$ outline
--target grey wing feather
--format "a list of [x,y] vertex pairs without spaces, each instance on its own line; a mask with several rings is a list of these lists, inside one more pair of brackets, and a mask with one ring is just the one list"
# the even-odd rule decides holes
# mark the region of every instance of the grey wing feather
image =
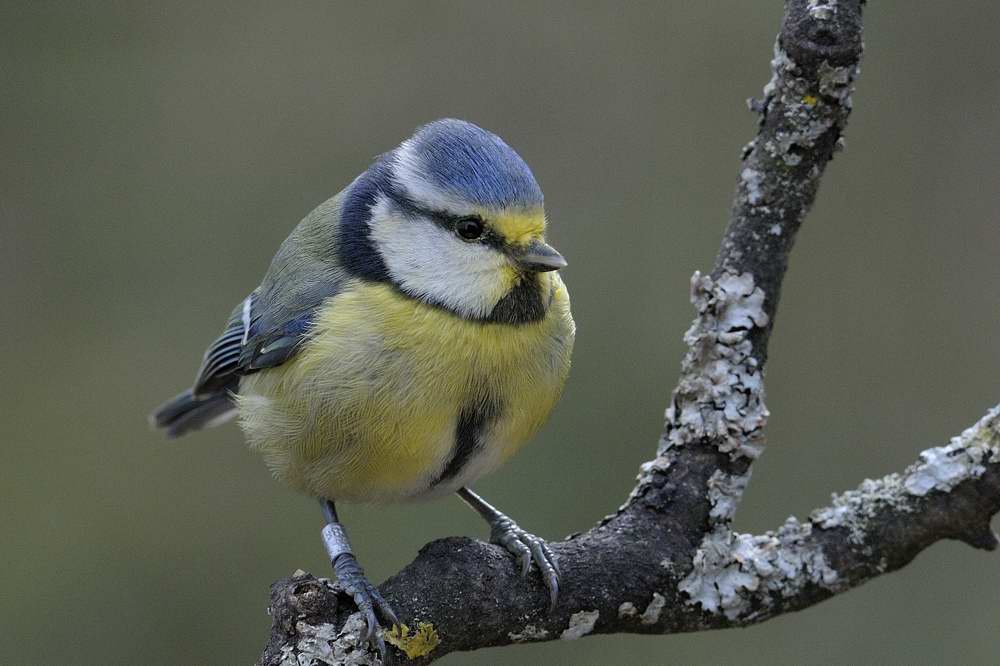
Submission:
[[253,322],[252,315],[255,296],[252,292],[232,313],[221,336],[214,341],[205,353],[202,364],[197,374],[193,389],[194,395],[202,395],[227,390],[235,390],[240,374],[240,360]]

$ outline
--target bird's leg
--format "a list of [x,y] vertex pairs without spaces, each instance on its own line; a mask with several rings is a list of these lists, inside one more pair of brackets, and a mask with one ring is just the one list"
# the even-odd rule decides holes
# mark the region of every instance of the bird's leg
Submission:
[[378,650],[383,663],[387,663],[386,656],[386,647],[383,639],[377,632],[378,623],[376,613],[391,626],[399,626],[399,621],[392,609],[373,584],[369,582],[353,553],[345,530],[338,518],[334,501],[322,498],[320,502],[327,523],[322,530],[322,538],[338,581],[345,591],[352,597],[359,609],[365,616],[367,627],[365,639]]
[[481,497],[464,486],[456,492],[468,505],[479,513],[489,523],[491,530],[490,541],[503,547],[521,561],[522,576],[526,576],[530,568],[532,560],[538,565],[544,582],[549,591],[550,599],[550,609],[556,605],[559,589],[559,572],[556,559],[546,542],[522,529],[510,518],[488,503]]

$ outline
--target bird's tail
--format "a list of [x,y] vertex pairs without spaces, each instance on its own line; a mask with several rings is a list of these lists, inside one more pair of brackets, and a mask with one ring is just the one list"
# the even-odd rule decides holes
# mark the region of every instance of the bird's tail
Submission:
[[197,396],[189,389],[158,407],[150,416],[150,422],[153,427],[166,429],[167,438],[175,438],[196,430],[221,424],[235,416],[236,408],[229,391]]

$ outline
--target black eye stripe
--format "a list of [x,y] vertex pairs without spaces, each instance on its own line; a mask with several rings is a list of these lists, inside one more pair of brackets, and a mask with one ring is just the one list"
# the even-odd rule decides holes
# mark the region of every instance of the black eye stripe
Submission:
[[[439,226],[457,235],[457,226],[460,221],[468,219],[473,216],[452,214],[446,211],[428,209],[421,206],[408,197],[397,191],[388,191],[388,196],[396,205],[400,211],[409,216],[429,219]],[[503,249],[505,245],[505,239],[491,228],[487,220],[474,216],[482,221],[484,230],[476,240],[477,242],[499,250]]]
[[433,210],[426,208],[420,206],[410,199],[394,193],[390,197],[403,213],[415,217],[422,217],[430,219],[440,226],[448,229],[452,231],[459,220],[466,219],[463,216],[453,215],[443,211]]

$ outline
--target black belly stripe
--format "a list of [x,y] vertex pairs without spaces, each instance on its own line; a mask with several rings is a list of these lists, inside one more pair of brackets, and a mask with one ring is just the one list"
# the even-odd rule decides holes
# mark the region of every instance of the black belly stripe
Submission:
[[456,477],[468,463],[472,457],[482,445],[481,436],[500,414],[500,405],[491,398],[465,406],[461,411],[456,426],[455,444],[450,457],[439,476],[431,483],[432,487]]

